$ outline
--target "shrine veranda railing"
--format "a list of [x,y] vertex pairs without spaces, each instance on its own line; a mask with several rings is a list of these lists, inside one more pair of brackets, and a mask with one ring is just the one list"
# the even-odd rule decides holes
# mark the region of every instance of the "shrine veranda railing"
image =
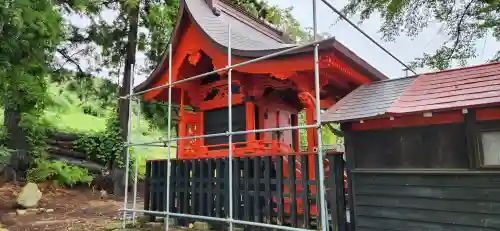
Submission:
[[[293,156],[237,157],[232,159],[233,173],[232,182],[233,196],[233,209],[232,218],[250,222],[260,222],[270,224],[308,229],[314,229],[318,227],[319,217],[316,212],[320,202],[317,198],[317,193],[319,182],[318,178],[310,181],[308,174],[301,174],[297,179],[295,173],[296,161],[300,163],[302,172],[307,172],[308,160],[307,155]],[[229,217],[229,167],[228,158],[216,158],[212,159],[171,160],[169,191],[167,187],[168,162],[164,160],[147,161],[145,188],[145,210],[160,212],[168,211],[164,208],[169,200],[169,211],[173,213],[222,218]],[[331,230],[345,230],[346,224],[346,211],[344,189],[344,165],[341,153],[326,154],[328,161],[327,172],[325,180],[328,217]],[[175,218],[179,224],[184,226],[198,219],[182,218]],[[219,222],[210,222],[211,226],[224,225]],[[149,216],[151,221],[157,218],[154,214]],[[315,162],[318,166],[318,159],[316,154]],[[289,177],[285,177],[286,170]]]

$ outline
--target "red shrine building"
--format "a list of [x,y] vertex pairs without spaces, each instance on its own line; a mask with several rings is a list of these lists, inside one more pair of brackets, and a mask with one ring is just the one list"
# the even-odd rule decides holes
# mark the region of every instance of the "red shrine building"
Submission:
[[[228,97],[232,97],[233,131],[240,131],[271,128],[297,126],[300,111],[305,111],[307,125],[315,124],[315,113],[314,48],[312,46],[235,68],[232,72],[232,95],[228,96],[228,81],[227,70],[198,79],[184,82],[174,85],[172,91],[172,103],[180,106],[180,118],[178,124],[178,136],[181,137],[228,132]],[[167,84],[169,80],[169,62],[172,61],[171,80],[174,82],[228,66],[228,46],[229,40],[228,29],[231,24],[231,59],[233,65],[298,46],[289,40],[285,34],[226,0],[181,0],[179,15],[171,36],[172,60],[169,60],[169,50],[165,51],[164,55],[154,71],[135,91],[140,91]],[[386,79],[384,75],[333,38],[319,43],[320,95],[320,104],[322,109],[327,109],[359,86],[374,81]],[[233,157],[243,157],[294,154],[301,152],[299,130],[288,130],[280,132],[251,133],[233,136]],[[178,141],[177,159],[223,158],[228,156],[228,136]],[[146,100],[168,101],[168,87],[148,92],[144,95]],[[307,129],[307,153],[315,153],[317,136],[315,129]],[[315,164],[310,155],[308,171],[310,180],[315,178]],[[298,162],[296,174],[300,175],[300,166]],[[285,163],[285,178],[287,171]]]
[[[283,33],[239,8],[231,4],[229,0],[218,1],[214,0],[181,0],[179,17],[172,33],[172,82],[226,67],[228,63],[228,25],[231,24],[232,52],[232,63],[236,64],[297,46],[289,41]],[[294,126],[298,124],[298,113],[305,109],[308,124],[314,124],[315,113],[314,94],[314,73],[313,46],[262,61],[234,68],[232,75],[233,131],[237,131]],[[181,110],[178,132],[179,137],[227,132],[228,126],[228,93],[227,72],[223,71],[203,78],[178,84],[173,87],[172,102],[184,109],[189,105],[194,111]],[[360,85],[385,78],[383,74],[372,67],[333,38],[321,43],[319,57],[321,97],[320,103],[322,108],[326,109]],[[239,135],[234,137],[234,156],[257,155],[269,152],[300,152],[298,131],[285,131],[280,134],[267,133]],[[177,158],[194,158],[223,157],[227,156],[227,137],[216,137],[179,142]],[[140,91],[168,83],[168,50],[150,77],[134,90]],[[168,101],[168,87],[145,93],[145,100]],[[309,151],[313,151],[315,140],[315,129],[308,129]]]

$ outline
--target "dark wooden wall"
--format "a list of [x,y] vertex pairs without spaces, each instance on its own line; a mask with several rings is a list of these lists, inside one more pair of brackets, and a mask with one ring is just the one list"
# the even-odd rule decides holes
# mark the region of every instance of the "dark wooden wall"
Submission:
[[[229,130],[228,106],[223,108],[221,108],[205,111],[204,114],[204,134],[210,134],[223,133]],[[246,109],[244,104],[232,106],[232,119],[233,131],[246,131]],[[204,145],[227,144],[228,142],[228,136],[219,136],[215,137],[210,137],[204,138]],[[242,142],[246,141],[246,135],[244,134],[242,135],[233,135],[232,142]]]
[[355,161],[354,163],[356,168],[384,168],[397,169],[420,168],[468,168],[468,164],[467,145],[465,133],[465,126],[462,124],[449,124],[445,125],[437,125],[420,127],[387,129],[355,132],[352,137],[354,139],[355,151]]
[[436,173],[422,172],[403,173],[399,172],[387,173],[368,171],[355,172],[354,188],[356,231],[395,230],[449,230],[486,231],[500,230],[500,174],[487,172],[475,172],[459,171],[451,173]]
[[349,196],[351,215],[351,229],[358,231],[397,230],[465,230],[476,231],[500,230],[500,171],[478,171],[473,164],[475,139],[471,139],[465,124],[446,124],[444,125],[435,125],[367,131],[351,131],[345,125],[349,188]]

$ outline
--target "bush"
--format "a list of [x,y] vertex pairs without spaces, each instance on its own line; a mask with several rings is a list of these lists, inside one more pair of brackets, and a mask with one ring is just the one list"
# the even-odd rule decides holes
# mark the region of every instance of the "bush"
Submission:
[[0,173],[1,171],[1,166],[5,166],[5,165],[9,164],[10,160],[11,152],[11,150],[10,150],[5,147],[1,145],[0,146]]
[[111,167],[113,161],[117,161],[118,167],[123,167],[123,161],[121,158],[121,152],[124,146],[124,143],[120,133],[120,129],[118,120],[113,116],[108,122],[106,131],[101,132],[84,136],[73,143],[74,147],[76,150],[87,154],[89,160],[93,161],[106,166]]
[[90,115],[95,117],[99,117],[103,115],[103,113],[96,107],[87,104],[82,106],[83,112],[85,114]]
[[7,143],[8,139],[8,135],[7,130],[4,126],[0,126],[0,146],[8,144]]
[[39,160],[35,167],[30,169],[27,174],[27,178],[29,182],[40,182],[52,180],[57,182],[61,186],[70,187],[80,183],[85,183],[90,185],[93,179],[92,175],[88,171],[87,169],[83,168],[73,165],[65,163],[61,161],[57,161]]

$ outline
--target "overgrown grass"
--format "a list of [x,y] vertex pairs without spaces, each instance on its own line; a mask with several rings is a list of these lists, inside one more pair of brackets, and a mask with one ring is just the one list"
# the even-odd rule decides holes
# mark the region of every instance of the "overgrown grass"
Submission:
[[[104,131],[106,128],[107,119],[114,109],[114,107],[103,107],[104,101],[91,94],[87,95],[83,101],[76,92],[68,90],[68,84],[63,85],[57,84],[52,84],[50,88],[50,92],[55,103],[53,106],[48,108],[45,114],[46,116],[58,130],[83,133]],[[144,142],[163,139],[166,137],[167,132],[152,128],[143,115],[140,116],[139,125],[137,122],[137,106],[134,102],[133,106],[131,139],[133,143],[140,142]],[[145,166],[146,160],[167,158],[168,150],[162,147],[147,147],[142,146],[133,149],[140,153],[140,164]],[[112,104],[116,102],[116,97],[110,99]],[[172,157],[175,157],[175,149],[171,151]],[[103,80],[96,79],[97,82]],[[90,109],[85,112],[84,109]],[[94,84],[99,85],[100,83]]]
[[[116,95],[109,94],[110,89],[109,84],[104,80],[94,77],[93,82],[94,89],[85,88],[82,84],[78,84],[73,80],[65,80],[60,83],[54,82],[51,83],[48,91],[51,96],[53,103],[47,107],[44,113],[44,117],[56,130],[64,132],[87,133],[99,132],[104,131],[109,117],[113,112],[116,101]],[[165,139],[167,132],[157,129],[151,127],[145,116],[141,115],[139,126],[137,123],[136,106],[134,103],[133,107],[134,111],[132,117],[132,129],[131,138],[133,143]],[[135,149],[140,155],[141,168],[145,166],[145,161],[153,159],[163,159],[167,158],[168,152],[167,148],[159,147],[146,147],[142,146]],[[3,108],[0,107],[0,126],[3,126]],[[174,158],[176,149],[172,148],[171,154]],[[104,93],[101,91],[109,91]]]

